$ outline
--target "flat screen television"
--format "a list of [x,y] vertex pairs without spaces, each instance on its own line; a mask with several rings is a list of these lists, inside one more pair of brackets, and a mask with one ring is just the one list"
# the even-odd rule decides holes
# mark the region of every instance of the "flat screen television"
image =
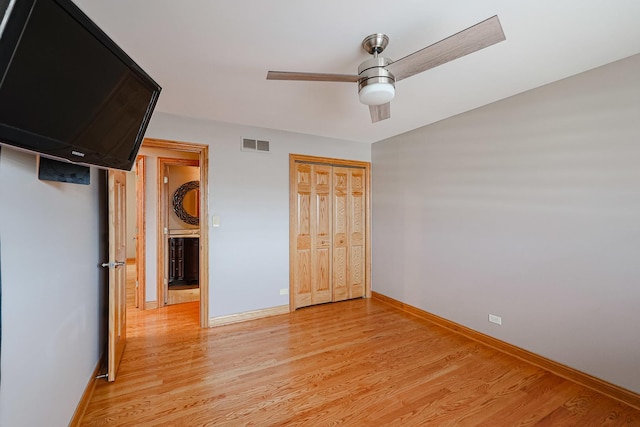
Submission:
[[0,143],[41,154],[47,157],[87,165],[125,170],[131,170],[161,90],[160,86],[143,70],[70,0],[0,0],[0,49]]

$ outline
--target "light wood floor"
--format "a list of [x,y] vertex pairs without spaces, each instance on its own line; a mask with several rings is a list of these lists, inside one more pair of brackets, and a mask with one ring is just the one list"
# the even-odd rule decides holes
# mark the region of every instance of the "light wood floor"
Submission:
[[420,319],[410,316],[376,300],[360,299],[300,309],[294,313],[205,330],[198,329],[198,303],[186,303],[143,312],[130,311],[128,343],[115,383],[99,382],[86,412],[83,425],[257,426],[322,425],[389,426],[534,426],[595,426],[640,425],[640,411]]
[[[167,305],[184,303],[185,302],[199,301],[200,297],[200,291],[199,287],[194,289],[168,289],[167,294]],[[127,301],[126,303],[128,308],[135,308],[135,293],[136,271],[136,265],[135,260],[127,259],[126,270]]]

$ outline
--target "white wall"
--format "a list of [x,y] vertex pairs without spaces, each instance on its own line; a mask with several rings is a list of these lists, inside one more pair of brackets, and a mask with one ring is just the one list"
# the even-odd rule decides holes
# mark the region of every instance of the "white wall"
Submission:
[[65,183],[55,183],[37,180],[36,155],[22,153],[3,147],[0,154],[0,216],[2,308],[2,333],[0,393],[0,425],[9,427],[30,426],[67,426],[100,356],[99,321],[99,254],[97,170],[92,168],[89,186]]
[[[373,145],[373,290],[640,393],[640,93],[640,55],[531,91]],[[487,322],[488,313],[502,316],[502,327]]]
[[[210,317],[225,315],[288,304],[288,296],[279,296],[279,289],[289,287],[289,250],[288,246],[289,226],[289,153],[369,161],[371,146],[366,144],[250,127],[184,118],[158,113],[153,118],[146,136],[156,138],[209,145],[209,215],[220,216],[220,228],[210,227]],[[240,151],[242,137],[271,140],[270,154]],[[148,251],[147,274],[155,268],[152,250]],[[155,218],[147,218],[148,229],[155,229]],[[148,243],[152,240],[148,234]]]

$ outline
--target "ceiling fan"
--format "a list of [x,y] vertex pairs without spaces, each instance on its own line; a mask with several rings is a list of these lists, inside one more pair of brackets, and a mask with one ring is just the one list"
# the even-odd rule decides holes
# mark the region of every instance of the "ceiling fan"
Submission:
[[492,17],[396,61],[378,55],[384,51],[390,39],[384,34],[374,34],[365,38],[362,43],[362,48],[374,57],[360,64],[357,75],[345,74],[269,71],[267,75],[267,80],[325,81],[332,82],[357,82],[360,101],[369,106],[372,122],[376,122],[390,118],[390,101],[395,97],[395,82],[406,78],[505,40],[505,36],[497,16]]

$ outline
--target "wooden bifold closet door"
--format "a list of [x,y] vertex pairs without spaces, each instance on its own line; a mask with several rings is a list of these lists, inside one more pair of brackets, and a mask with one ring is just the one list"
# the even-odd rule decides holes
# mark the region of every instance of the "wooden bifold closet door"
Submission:
[[327,162],[291,161],[291,271],[290,300],[292,309],[323,303],[370,296],[368,281],[369,274],[368,223],[368,163],[353,162],[323,159]]

